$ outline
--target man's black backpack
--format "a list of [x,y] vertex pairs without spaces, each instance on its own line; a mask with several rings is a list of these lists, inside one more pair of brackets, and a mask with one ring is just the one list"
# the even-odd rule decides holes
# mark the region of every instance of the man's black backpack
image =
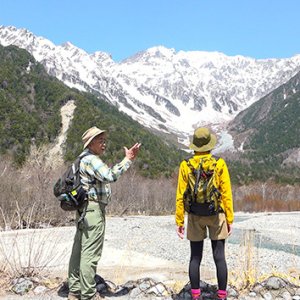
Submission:
[[66,211],[73,211],[81,209],[84,205],[87,199],[87,193],[83,188],[81,182],[79,170],[80,162],[83,157],[90,154],[88,153],[82,153],[73,163],[71,166],[70,165],[60,179],[58,179],[54,186],[53,190],[54,194],[60,202],[61,208]]

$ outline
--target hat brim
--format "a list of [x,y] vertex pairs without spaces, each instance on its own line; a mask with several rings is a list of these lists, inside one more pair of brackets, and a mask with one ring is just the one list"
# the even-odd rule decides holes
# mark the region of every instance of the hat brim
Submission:
[[93,139],[97,136],[106,132],[105,130],[102,130],[97,132],[89,138],[85,143],[83,147],[83,149],[87,148],[87,147]]
[[189,148],[195,151],[200,152],[204,152],[211,151],[215,147],[217,140],[216,136],[213,134],[211,134],[211,138],[209,143],[200,147],[198,147],[194,144],[192,142],[189,146]]

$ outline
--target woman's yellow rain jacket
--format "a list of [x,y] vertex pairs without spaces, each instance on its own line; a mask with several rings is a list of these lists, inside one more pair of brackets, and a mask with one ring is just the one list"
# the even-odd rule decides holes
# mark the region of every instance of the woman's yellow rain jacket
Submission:
[[[228,224],[232,224],[234,219],[233,203],[232,196],[230,178],[227,166],[225,162],[222,158],[219,158],[216,165],[215,174],[215,178],[216,186],[219,190],[221,194],[221,201],[220,205],[226,215],[226,219]],[[187,161],[183,160],[180,165],[176,198],[176,222],[177,226],[184,226],[184,210],[183,195],[187,187],[188,181],[188,175],[191,171],[187,164]],[[195,153],[193,157],[189,160],[193,167],[198,168],[201,159],[210,158],[213,155],[210,153],[206,154],[200,153]],[[204,166],[203,166],[205,171],[205,164]]]

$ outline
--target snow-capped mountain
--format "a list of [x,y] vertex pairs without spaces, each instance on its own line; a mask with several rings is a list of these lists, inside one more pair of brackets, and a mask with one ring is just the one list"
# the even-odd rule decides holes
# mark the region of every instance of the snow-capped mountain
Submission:
[[193,127],[205,124],[220,124],[233,119],[236,114],[287,81],[300,70],[300,55],[284,59],[271,59],[257,60],[249,57],[237,56],[230,57],[218,52],[184,51],[177,52],[173,49],[168,49],[162,46],[150,48],[135,55],[119,63],[114,62],[108,54],[100,51],[90,54],[68,42],[62,45],[57,46],[47,39],[37,36],[25,29],[0,26],[0,42],[3,46],[14,45],[27,50],[40,62],[44,65],[49,74],[55,76],[69,86],[99,94],[127,114],[145,126],[167,132],[171,132],[184,139],[193,131]]

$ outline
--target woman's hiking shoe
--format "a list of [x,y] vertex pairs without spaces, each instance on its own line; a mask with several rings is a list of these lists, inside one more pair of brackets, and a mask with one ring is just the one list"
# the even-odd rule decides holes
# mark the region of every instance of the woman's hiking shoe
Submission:
[[218,290],[217,293],[217,299],[220,300],[226,300],[227,298],[227,294],[226,290]]
[[199,289],[191,289],[191,292],[192,300],[200,300],[201,290]]

